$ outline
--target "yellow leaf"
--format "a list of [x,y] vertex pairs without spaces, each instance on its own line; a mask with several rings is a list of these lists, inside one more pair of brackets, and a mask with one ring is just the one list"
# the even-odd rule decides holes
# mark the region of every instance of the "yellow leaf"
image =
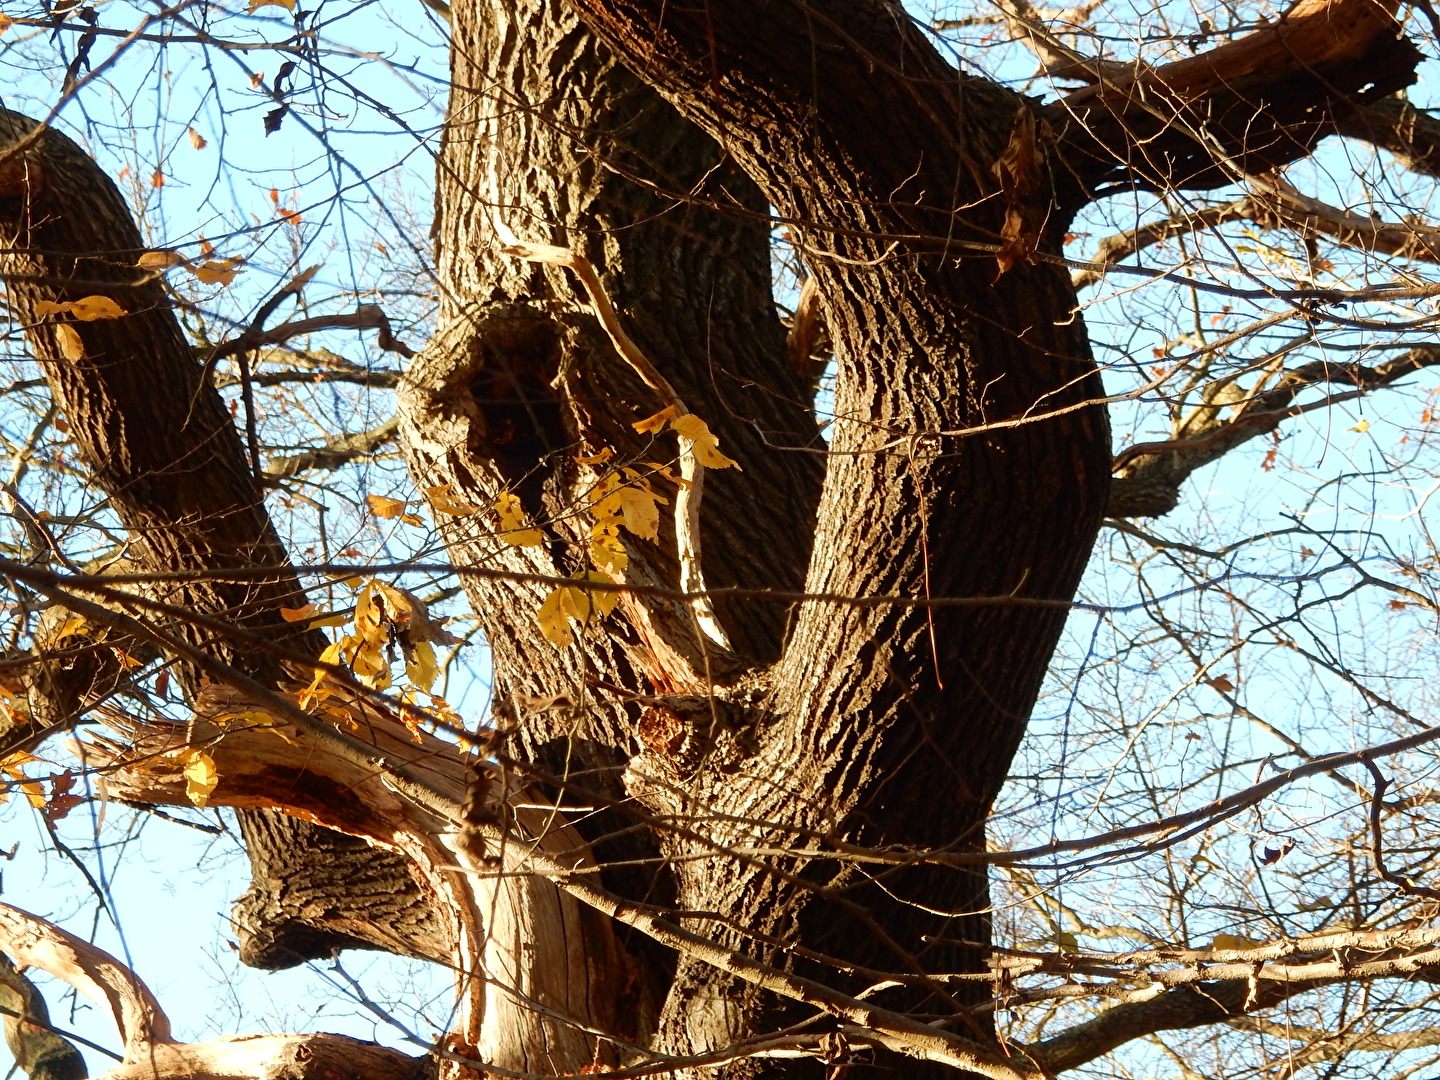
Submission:
[[[622,486],[618,477],[611,476],[598,485],[592,496],[592,510],[600,526],[612,528],[623,523],[634,535],[653,541],[657,540],[659,517],[658,504],[668,502],[650,488],[642,478]],[[636,475],[633,470],[625,470],[631,475]]]
[[684,478],[669,467],[663,464],[655,462],[646,462],[645,465],[666,480],[680,487],[688,489],[693,486],[692,482]]
[[280,613],[285,622],[295,622],[310,618],[316,615],[318,610],[314,603],[308,603],[302,607],[293,609],[284,607],[280,607]]
[[207,140],[192,126],[187,127],[187,133],[190,143],[194,149],[199,150],[204,149],[207,145]]
[[575,460],[580,464],[600,464],[609,461],[614,455],[614,448],[607,446],[594,455],[584,456],[577,456]]
[[[615,591],[574,590],[585,596],[596,617],[604,618],[610,614],[618,603],[621,594]],[[583,576],[584,580],[614,585],[616,580],[606,573],[598,571],[588,571]]]
[[162,271],[184,264],[188,261],[177,252],[172,250],[156,250],[147,252],[141,255],[136,264],[140,268],[153,271]]
[[438,671],[438,665],[433,646],[427,640],[414,645],[406,661],[406,676],[411,683],[428,693],[433,685]]
[[343,614],[335,614],[313,619],[308,625],[308,629],[327,628],[331,628],[345,625],[349,620],[350,616]]
[[61,354],[72,363],[77,363],[85,358],[86,354],[84,344],[79,334],[72,325],[62,323],[56,324],[54,328],[57,341]]
[[69,636],[82,633],[87,624],[85,617],[78,614],[70,614],[54,634],[47,638],[47,643],[57,643]]
[[432,506],[436,511],[455,516],[467,516],[477,513],[480,508],[471,504],[455,495],[451,490],[451,485],[448,483],[424,489],[425,493]]
[[690,441],[696,460],[707,468],[720,469],[731,467],[739,468],[738,463],[718,451],[718,438],[711,433],[704,421],[693,413],[678,417],[671,421],[670,426],[683,439]]
[[112,650],[123,669],[132,670],[144,666],[144,662],[132,656],[124,650],[116,647]]
[[84,321],[93,321],[105,319],[113,319],[123,317],[127,312],[113,300],[105,296],[93,295],[75,301],[70,308],[75,318]]
[[1368,420],[1362,418],[1352,427],[1346,430],[1354,432],[1363,433],[1367,431],[1370,425]]
[[591,559],[597,568],[617,577],[625,572],[628,566],[628,555],[615,527],[601,523],[596,525],[592,530],[589,550]]
[[387,519],[397,518],[404,514],[408,505],[406,501],[375,495],[367,495],[366,502],[371,514],[378,518]]
[[658,432],[662,430],[667,422],[675,417],[677,410],[675,406],[670,406],[657,413],[640,421],[635,422],[631,425],[637,432],[644,433]]
[[223,258],[225,259],[209,260],[197,266],[190,266],[191,273],[203,283],[227,286],[232,282],[239,272],[237,268],[243,261],[237,258]]
[[659,510],[657,504],[666,501],[651,490],[647,484],[640,482],[622,487],[614,495],[620,500],[621,515],[627,529],[635,535],[647,540],[658,541]]
[[268,6],[278,6],[291,11],[295,10],[295,0],[249,0],[246,14],[252,14],[261,7]]
[[569,625],[569,620],[563,608],[568,588],[563,586],[555,589],[547,597],[537,612],[537,620],[545,637],[558,647],[566,647],[574,643],[574,637]]
[[530,547],[543,546],[544,538],[540,530],[531,527],[518,496],[508,492],[501,492],[496,501],[495,508],[500,521],[499,540],[508,545],[518,547]]
[[25,795],[31,806],[38,809],[42,809],[47,805],[41,781],[37,780],[28,780],[22,776],[16,777],[20,789]]
[[[307,688],[297,696],[297,703],[301,709],[309,709],[311,705],[323,702],[330,692],[328,689],[322,689],[322,684],[329,673],[324,667],[315,667],[312,681]],[[342,642],[331,643],[321,654],[319,660],[321,664],[337,664],[341,661]]]
[[405,524],[417,527],[424,527],[425,523],[423,519],[418,515],[413,513],[406,513],[400,516],[400,520]]
[[12,775],[19,775],[18,770],[29,764],[40,762],[43,760],[26,751],[18,750],[0,760],[0,768]]
[[46,300],[36,301],[34,311],[36,318],[42,318],[54,314],[60,314],[69,313],[73,308],[73,302],[59,303]]
[[4,34],[13,23],[14,20],[0,12],[0,34]]
[[218,783],[218,776],[213,759],[202,750],[195,750],[186,759],[183,772],[186,779],[186,796],[196,807],[204,807]]

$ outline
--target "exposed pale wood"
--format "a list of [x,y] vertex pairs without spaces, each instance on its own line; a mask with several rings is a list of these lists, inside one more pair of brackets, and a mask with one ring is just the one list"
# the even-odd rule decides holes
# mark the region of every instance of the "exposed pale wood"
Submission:
[[424,1080],[434,1074],[425,1058],[411,1057],[385,1047],[336,1034],[271,1034],[235,1036],[203,1043],[160,1045],[142,1059],[103,1073],[98,1080],[337,1080],[340,1076],[360,1080]]
[[123,1038],[127,1063],[141,1061],[159,1046],[172,1042],[168,1019],[150,990],[124,965],[104,951],[42,919],[7,904],[0,904],[0,947],[19,965],[36,968],[70,985],[111,1013]]
[[[581,252],[549,245],[525,243],[512,235],[500,246],[503,253],[534,262],[562,266],[574,272],[583,285],[598,318],[617,351],[650,389],[656,391],[676,417],[690,413],[672,385],[628,335],[594,268]],[[680,564],[680,589],[689,593],[706,593],[701,557],[700,512],[705,470],[691,445],[681,439],[680,456],[681,483],[675,495],[674,527]],[[699,596],[690,602],[698,628],[718,647],[730,652],[732,645],[707,596]]]

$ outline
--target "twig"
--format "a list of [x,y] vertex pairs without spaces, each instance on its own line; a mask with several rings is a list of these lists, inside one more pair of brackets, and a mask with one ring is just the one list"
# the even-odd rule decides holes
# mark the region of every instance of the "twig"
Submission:
[[1384,808],[1383,796],[1391,783],[1363,751],[1359,761],[1371,774],[1375,784],[1369,808],[1369,817],[1371,836],[1371,860],[1376,873],[1385,881],[1397,886],[1402,893],[1423,897],[1433,900],[1440,900],[1440,890],[1418,885],[1406,877],[1389,869],[1385,864],[1383,846],[1382,815]]
[[214,359],[218,360],[258,346],[280,344],[298,337],[328,329],[374,329],[378,331],[377,343],[382,350],[395,352],[407,358],[413,358],[416,354],[411,348],[395,337],[385,312],[377,304],[359,305],[354,313],[320,316],[287,322],[266,331],[255,328],[254,324],[239,336],[216,347],[213,354]]

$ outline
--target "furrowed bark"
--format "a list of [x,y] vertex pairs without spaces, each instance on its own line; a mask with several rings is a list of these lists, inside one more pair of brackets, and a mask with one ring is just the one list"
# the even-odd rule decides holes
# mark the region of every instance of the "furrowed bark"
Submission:
[[[238,567],[274,567],[274,576],[237,583],[207,578],[153,592],[177,607],[226,618],[243,629],[260,632],[305,658],[324,646],[323,635],[279,618],[278,607],[304,604],[283,546],[275,534],[228,411],[181,332],[162,286],[134,265],[144,248],[128,208],[111,181],[77,145],[56,131],[35,135],[35,121],[0,109],[0,271],[7,283],[9,301],[95,482],[106,493],[132,539],[127,564],[131,569],[212,571]],[[67,724],[118,683],[113,656],[105,649],[69,666],[47,661],[38,673],[47,724]],[[169,630],[267,682],[281,675],[276,658],[178,620]],[[399,897],[416,891],[401,865],[368,851],[328,851],[326,871],[340,881],[351,865],[358,881],[388,877],[388,891]],[[292,828],[284,844],[250,850],[263,878],[286,878],[308,863],[305,840],[313,834],[302,823]],[[63,314],[38,314],[40,302],[65,303],[96,295],[108,297],[127,313],[121,318],[82,322]],[[290,954],[270,953],[244,937],[247,957],[265,966],[276,966]],[[304,918],[292,928],[272,923],[272,939],[304,937]],[[77,334],[84,357],[69,359],[61,334]],[[240,923],[253,925],[257,911],[241,911]],[[330,901],[335,909],[347,906],[342,889]]]
[[[1029,141],[1020,98],[953,70],[896,8],[869,2],[809,14],[789,5],[736,3],[705,8],[581,0],[583,17],[637,71],[725,146],[794,228],[822,296],[840,372],[830,458],[807,589],[845,594],[967,595],[1012,590],[1025,597],[1069,598],[1090,548],[1107,486],[1108,429],[1099,408],[1003,429],[985,428],[1097,397],[1099,387],[1065,276],[1023,260],[1024,243],[1048,243],[1019,201],[1044,207],[1049,180],[1043,149]],[[786,825],[817,827],[863,843],[982,848],[986,815],[1024,726],[1064,615],[1010,610],[903,612],[813,604],[802,607],[759,723],[748,717],[758,749],[751,761],[712,764],[677,792],[639,779],[631,791],[660,811],[716,811],[773,826],[710,824],[707,837],[722,844],[784,846]],[[807,869],[808,887],[672,840],[667,851],[691,858],[679,870],[682,906],[732,897],[722,912],[750,932],[769,933],[877,970],[981,971],[989,934],[984,873],[899,870],[876,886],[839,862]],[[764,1002],[725,987],[698,965],[683,964],[661,1022],[676,1047],[701,1049],[744,1030],[766,1014]],[[981,989],[883,992],[879,1003],[944,1012],[990,993]],[[1021,162],[1002,183],[995,166],[1011,146]],[[936,947],[931,936],[968,939],[974,946]],[[1020,250],[1007,269],[995,256]],[[810,888],[833,890],[806,903]]]
[[83,1080],[87,1073],[83,1057],[73,1044],[49,1028],[50,1021],[46,1003],[38,988],[5,957],[0,954],[0,1003],[6,1010],[3,1022],[6,1043],[17,1066],[32,1080]]
[[[702,513],[705,579],[712,588],[735,584],[798,588],[804,580],[820,478],[820,445],[805,383],[789,364],[769,285],[769,240],[764,197],[711,140],[617,62],[559,2],[460,0],[453,8],[453,91],[439,175],[438,258],[443,295],[439,334],[409,371],[399,397],[402,443],[420,489],[440,487],[482,509],[470,518],[437,513],[454,562],[565,576],[586,568],[587,495],[607,466],[574,460],[614,450],[616,463],[672,460],[674,439],[638,435],[630,425],[669,404],[641,382],[594,320],[579,283],[562,268],[541,268],[500,252],[496,226],[527,242],[576,247],[589,258],[631,337],[745,469],[707,476]],[[690,694],[700,701],[714,680],[731,681],[749,664],[779,655],[787,612],[771,604],[721,602],[718,613],[736,651],[728,655],[698,634],[688,604],[627,598],[605,626],[563,651],[544,638],[534,616],[550,588],[467,579],[466,588],[494,653],[497,713],[507,753],[536,763],[568,785],[624,801],[621,774],[646,737],[645,708],[636,696]],[[605,883],[623,895],[663,904],[675,895],[668,873],[654,869],[657,842],[611,812],[587,820],[585,834],[598,839],[595,860],[639,865],[604,871]],[[644,966],[618,993],[614,1031],[626,1038],[647,1039],[675,961],[633,934],[627,944]],[[630,581],[674,586],[680,580],[669,513],[663,510],[660,545],[626,538]],[[543,548],[510,548],[497,542],[490,506],[504,490],[516,493],[548,541]],[[519,1032],[501,1066],[532,1054],[546,1020],[523,1016],[523,1003],[496,1023]],[[579,967],[603,984],[595,958],[613,948],[602,935],[578,945],[595,953]],[[658,479],[654,485],[674,504],[675,488]]]

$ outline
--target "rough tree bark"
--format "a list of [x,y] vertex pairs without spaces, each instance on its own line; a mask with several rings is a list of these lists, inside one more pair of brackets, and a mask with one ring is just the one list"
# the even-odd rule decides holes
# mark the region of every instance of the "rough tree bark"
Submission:
[[[1069,215],[1108,183],[1211,186],[1293,159],[1413,76],[1414,54],[1385,6],[1351,0],[1297,7],[1280,23],[1198,59],[1095,86],[1047,109],[947,63],[897,5],[878,0],[810,5],[741,0],[695,7],[648,0],[455,0],[452,99],[439,170],[440,328],[400,387],[400,437],[419,489],[486,507],[515,492],[545,535],[539,548],[499,544],[489,516],[437,514],[456,565],[556,578],[584,571],[587,495],[605,469],[601,454],[643,462],[674,455],[631,425],[666,404],[620,359],[569,272],[513,258],[514,240],[583,249],[635,339],[745,471],[711,474],[702,513],[707,583],[840,597],[982,597],[969,607],[723,600],[718,610],[729,644],[704,636],[684,601],[630,593],[600,630],[557,649],[534,620],[549,583],[469,574],[464,584],[493,649],[501,774],[493,789],[604,807],[551,839],[631,911],[655,910],[725,947],[853,994],[897,974],[875,1006],[953,1021],[956,1034],[994,1049],[986,982],[945,977],[984,972],[990,932],[984,871],[904,864],[876,873],[837,856],[841,846],[982,851],[986,817],[1023,731],[1106,504],[1112,463],[1101,390],[1068,275],[1055,260]],[[679,1056],[708,1052],[784,1023],[834,1024],[701,957],[674,955],[600,917],[539,876],[459,877],[437,839],[464,793],[464,775],[436,749],[423,813],[380,785],[359,783],[365,753],[299,768],[279,745],[247,744],[212,708],[206,737],[231,750],[215,797],[243,807],[281,806],[406,854],[424,894],[454,902],[437,931],[408,902],[311,915],[311,937],[273,937],[296,956],[362,941],[425,956],[440,949],[479,985],[454,1048],[503,1069],[565,1073],[623,1056],[596,1031]],[[132,330],[174,338],[162,295],[130,270],[138,240],[112,233],[11,243],[12,248],[107,253],[54,265],[6,264],[20,303],[113,294],[132,316],[78,327],[86,357],[68,362],[52,319],[31,318],[31,340],[117,509],[173,565],[213,568],[222,559],[277,569],[274,578],[170,599],[257,629],[293,584],[219,400],[163,421],[193,435],[187,449],[115,471],[135,453],[121,429],[153,402],[96,411],[135,388],[111,384],[95,356],[133,357]],[[835,422],[822,445],[810,415],[808,373],[794,369],[769,293],[768,208],[785,220],[816,284],[838,367]],[[187,493],[218,516],[198,535],[154,482],[224,448],[226,486]],[[674,587],[680,575],[673,531],[656,544],[627,540],[628,583]],[[118,786],[157,800],[181,789],[111,745]],[[169,371],[136,365],[138,386],[167,380],[195,402],[212,400],[192,360]],[[732,1062],[706,1075],[819,1075],[816,1061]],[[30,154],[3,159],[0,195],[36,201]],[[60,192],[79,150],[46,136]],[[258,914],[324,902],[264,890]],[[954,1070],[892,1058],[881,1063],[917,1076]],[[244,668],[233,646],[204,634],[200,643]]]
[[[261,633],[302,659],[324,647],[323,637],[279,618],[279,606],[303,603],[284,548],[276,537],[229,412],[182,333],[162,284],[135,264],[145,250],[126,204],[109,179],[79,147],[57,132],[38,134],[33,120],[0,109],[0,261],[14,315],[22,325],[85,463],[133,539],[118,570],[202,571],[195,581],[150,592],[178,608],[223,618],[239,628]],[[258,885],[237,913],[237,927],[247,959],[262,967],[286,966],[331,954],[340,943],[331,927],[309,924],[319,916],[314,904],[292,903],[283,922],[268,898],[273,882],[310,883],[330,897],[325,916],[346,924],[345,943],[353,945],[367,924],[379,927],[373,947],[391,948],[407,934],[380,921],[346,915],[352,880],[388,898],[386,912],[395,913],[398,898],[417,895],[403,861],[363,846],[338,849],[309,823],[284,817],[245,826]],[[28,683],[33,724],[5,734],[17,743],[43,738],[48,728],[70,728],[84,710],[124,686],[123,668],[93,631],[67,638],[65,655],[49,657],[43,622]],[[268,683],[281,677],[277,658],[179,619],[167,629]],[[95,294],[112,298],[127,317],[86,322],[37,312],[39,303],[64,304]],[[202,572],[274,566],[275,576],[244,581],[210,580]],[[58,335],[62,324],[79,337],[84,359],[70,360]],[[425,914],[417,909],[404,917],[423,925]],[[354,892],[360,908],[367,890]],[[180,682],[192,682],[183,664]]]

